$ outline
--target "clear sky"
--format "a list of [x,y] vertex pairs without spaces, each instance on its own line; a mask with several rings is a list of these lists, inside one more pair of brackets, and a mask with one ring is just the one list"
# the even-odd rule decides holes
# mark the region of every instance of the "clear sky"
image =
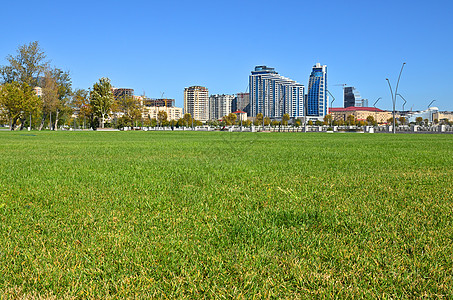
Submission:
[[[248,76],[256,65],[265,65],[276,68],[277,72],[307,86],[312,66],[318,62],[328,65],[328,87],[335,97],[334,108],[343,106],[342,86],[335,86],[343,83],[356,87],[364,98],[368,98],[370,107],[378,97],[382,97],[376,107],[391,110],[392,102],[386,79],[390,79],[394,89],[402,63],[407,62],[400,81],[399,93],[407,100],[406,109],[426,109],[431,100],[437,100],[433,105],[442,110],[453,110],[453,1],[402,1],[396,0],[362,1],[280,1],[254,0],[204,1],[200,0],[186,1],[169,0],[165,1],[36,1],[24,0],[1,3],[0,32],[0,65],[6,64],[6,55],[15,53],[18,46],[37,40],[53,65],[71,72],[74,88],[88,88],[101,77],[109,77],[115,87],[133,88],[138,96],[146,92],[146,96],[175,98],[178,106],[183,106],[183,89],[192,85],[207,86],[211,94],[219,93],[230,94],[247,91]],[[401,110],[402,100],[398,99],[397,108]]]

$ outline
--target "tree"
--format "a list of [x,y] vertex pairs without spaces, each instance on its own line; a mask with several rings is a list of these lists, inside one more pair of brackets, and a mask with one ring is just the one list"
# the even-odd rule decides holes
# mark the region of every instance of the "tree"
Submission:
[[72,83],[68,72],[65,72],[57,68],[44,71],[45,76],[41,78],[40,83],[42,90],[42,117],[39,129],[41,131],[48,114],[51,122],[51,117],[52,113],[55,113],[54,123],[50,122],[50,128],[56,130],[58,127],[59,118],[65,114],[72,113],[72,108],[70,106],[70,97],[72,93],[71,88]]
[[289,114],[285,113],[282,118],[282,125],[287,126],[288,124],[288,120],[289,122],[290,118]]
[[325,125],[330,125],[332,124],[332,120],[333,118],[331,114],[327,114],[324,118],[324,121]]
[[31,114],[35,112],[39,109],[40,103],[40,99],[36,95],[32,88],[26,83],[13,82],[4,84],[0,90],[0,112],[2,112],[6,115],[10,122],[10,130],[14,130],[18,118],[21,122],[21,130],[23,129],[26,117]]
[[167,112],[163,110],[159,110],[157,117],[157,119],[159,123],[160,126],[162,126],[164,121],[167,121],[168,116]]
[[402,116],[398,118],[400,124],[404,125],[405,123],[406,125],[406,118]]
[[233,113],[231,113],[227,115],[222,118],[222,119],[226,124],[227,125],[234,125],[236,121],[237,117],[237,115]]
[[313,124],[313,121],[311,120],[310,120],[306,123],[310,126],[314,125]]
[[72,93],[72,82],[69,73],[57,68],[55,68],[48,71],[54,79],[56,83],[57,93],[57,98],[58,100],[56,104],[55,111],[55,119],[54,130],[56,130],[58,126],[58,122],[60,118],[67,114],[72,114],[72,110],[70,106],[70,97]]
[[369,115],[366,119],[366,120],[368,124],[369,125],[373,125],[375,124],[375,120],[373,116],[371,115]]
[[90,104],[92,108],[92,111],[94,115],[101,118],[101,128],[104,128],[105,118],[109,112],[114,100],[113,94],[111,90],[112,86],[109,79],[103,77],[97,82],[93,85],[93,89],[90,95]]
[[295,125],[296,127],[300,127],[301,125],[301,120],[300,119],[296,119],[295,121]]
[[415,120],[418,125],[422,125],[423,119],[422,117],[416,117],[416,119]]
[[258,113],[255,119],[255,125],[262,125],[263,123],[263,115],[262,113]]
[[316,119],[315,123],[316,126],[320,126],[323,125],[321,121],[317,120]]
[[[112,111],[116,114],[122,113],[122,122],[118,128],[121,128],[127,126],[133,126],[134,122],[136,122],[140,119],[142,115],[141,111],[141,107],[139,99],[131,96],[125,96],[121,97],[117,97],[114,101],[112,105]],[[122,124],[127,124],[123,126]]]
[[264,120],[264,126],[269,126],[271,124],[271,120],[270,117],[265,117]]
[[76,89],[73,94],[72,97],[72,106],[75,111],[76,111],[78,116],[79,122],[83,119],[84,126],[85,128],[85,122],[87,118],[90,118],[91,112],[91,108],[89,98],[89,94],[87,90],[81,89]]
[[186,113],[186,115],[185,113],[183,117],[184,123],[184,124],[187,128],[190,124],[191,126],[193,121],[191,114],[190,113]]
[[356,121],[355,116],[351,114],[347,116],[347,122],[349,126],[354,125],[355,125]]
[[30,87],[34,87],[38,86],[38,80],[40,75],[43,74],[48,64],[46,60],[46,56],[39,46],[38,42],[36,41],[18,47],[16,56],[10,55],[6,58],[10,65],[0,67],[0,75],[3,83],[12,83],[13,81],[17,81],[21,83],[27,83]]

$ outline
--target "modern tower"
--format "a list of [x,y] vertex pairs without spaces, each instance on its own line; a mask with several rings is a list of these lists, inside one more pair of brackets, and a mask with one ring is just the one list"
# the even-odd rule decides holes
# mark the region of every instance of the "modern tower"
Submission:
[[289,114],[290,117],[294,118],[303,117],[304,98],[305,86],[295,81],[280,75],[276,72],[274,68],[270,68],[266,66],[256,66],[249,78],[250,90],[250,114],[252,117],[256,117],[258,113],[261,113],[266,117],[278,119],[282,118],[284,114]]
[[193,118],[200,121],[204,122],[209,120],[209,93],[207,88],[200,86],[192,86],[184,89],[184,113],[190,113]]
[[368,99],[365,99],[361,98],[360,94],[356,88],[354,87],[344,87],[344,108],[351,107],[367,107],[368,105]]
[[311,74],[309,78],[309,82],[307,98],[307,116],[323,117],[328,114],[328,106],[327,83],[327,66],[317,63],[313,68]]

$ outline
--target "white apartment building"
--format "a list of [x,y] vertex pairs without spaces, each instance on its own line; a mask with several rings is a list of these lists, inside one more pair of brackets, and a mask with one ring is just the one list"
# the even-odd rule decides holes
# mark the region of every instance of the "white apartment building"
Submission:
[[223,95],[216,94],[218,95],[211,95],[209,98],[209,119],[213,120],[217,120],[222,118],[222,117],[231,113],[232,111],[232,103],[236,96],[232,95],[227,95],[221,94]]

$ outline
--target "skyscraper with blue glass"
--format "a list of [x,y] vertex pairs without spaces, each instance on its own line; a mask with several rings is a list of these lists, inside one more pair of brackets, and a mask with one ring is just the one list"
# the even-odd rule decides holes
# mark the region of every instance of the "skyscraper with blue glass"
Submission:
[[317,63],[313,68],[309,80],[307,99],[307,116],[324,117],[328,112],[328,106],[327,83],[327,66]]
[[273,119],[280,119],[284,114],[288,114],[292,118],[302,117],[303,115],[304,95],[305,89],[304,85],[300,84],[295,81],[280,75],[276,72],[274,68],[270,68],[266,66],[257,66],[250,76],[249,78],[250,86],[250,113],[252,117],[256,117],[258,113],[262,113],[265,117],[269,117]]

